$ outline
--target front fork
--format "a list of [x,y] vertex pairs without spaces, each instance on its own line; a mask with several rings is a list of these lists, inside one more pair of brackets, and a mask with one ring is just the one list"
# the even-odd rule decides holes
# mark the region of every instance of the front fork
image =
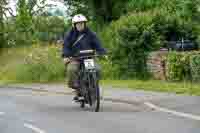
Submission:
[[[81,74],[82,80],[80,77],[81,89],[80,89],[82,96],[86,99],[84,100],[89,101],[90,97],[89,99],[89,96],[90,95],[89,92],[92,92],[92,94],[92,96],[95,91],[95,89],[94,89],[96,84],[97,84],[95,80],[96,78],[96,70],[88,70],[84,72],[82,76]],[[94,90],[89,90],[89,89],[93,89]]]

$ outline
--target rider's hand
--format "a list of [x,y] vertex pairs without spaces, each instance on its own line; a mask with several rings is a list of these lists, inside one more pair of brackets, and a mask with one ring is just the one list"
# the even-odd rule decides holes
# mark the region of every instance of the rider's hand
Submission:
[[65,58],[63,59],[64,63],[64,64],[68,64],[70,62],[70,58]]

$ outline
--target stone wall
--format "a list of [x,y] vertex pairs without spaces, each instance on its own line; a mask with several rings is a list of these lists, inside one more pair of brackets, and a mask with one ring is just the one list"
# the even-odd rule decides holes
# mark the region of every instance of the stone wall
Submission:
[[149,71],[152,75],[154,79],[162,80],[166,80],[165,71],[165,66],[164,57],[166,57],[166,56],[168,52],[169,51],[158,51],[154,52],[150,53],[150,54],[147,61],[147,66]]

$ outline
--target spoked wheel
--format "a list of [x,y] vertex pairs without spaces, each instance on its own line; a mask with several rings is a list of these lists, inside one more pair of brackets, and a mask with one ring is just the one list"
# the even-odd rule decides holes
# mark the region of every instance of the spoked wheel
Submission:
[[99,112],[100,106],[100,92],[98,82],[97,82],[95,77],[94,77],[91,83],[89,90],[89,103],[92,110],[92,111]]
[[92,101],[94,101],[93,103],[94,109],[95,107],[95,112],[99,112],[100,106],[100,93],[99,86],[97,86],[96,91],[96,99]]

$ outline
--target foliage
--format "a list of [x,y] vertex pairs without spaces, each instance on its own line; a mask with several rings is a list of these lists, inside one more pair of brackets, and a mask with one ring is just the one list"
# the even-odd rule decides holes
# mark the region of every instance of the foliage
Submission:
[[[119,71],[121,78],[123,78],[123,75],[134,77],[138,77],[138,75],[144,75],[141,73],[146,71],[145,61],[149,51],[158,49],[160,47],[168,47],[169,41],[179,41],[183,38],[184,39],[190,40],[196,44],[199,42],[200,32],[199,28],[199,24],[193,21],[192,18],[187,17],[183,17],[177,13],[171,14],[169,10],[163,9],[165,8],[159,10],[155,8],[156,9],[143,12],[132,12],[122,17],[117,21],[112,22],[110,25],[102,30],[101,35],[102,40],[108,49],[109,48],[112,52],[112,63],[118,65]],[[177,77],[178,79],[182,79],[181,77]],[[136,50],[138,47],[138,51]],[[129,70],[133,70],[130,72]],[[136,71],[136,73],[133,72]]]
[[54,43],[58,40],[62,40],[66,31],[68,30],[69,25],[65,22],[63,18],[58,17],[54,16],[35,16],[37,17],[33,17],[31,23],[32,23],[30,27],[31,29],[32,30],[23,31],[19,31],[19,26],[16,22],[15,24],[15,20],[13,19],[8,20],[6,24],[4,26],[4,30],[6,34],[4,34],[4,36],[8,43],[3,47],[13,47],[25,45],[31,45],[35,43],[44,42],[47,44],[50,43]]
[[123,3],[125,3],[129,0],[97,0],[99,1],[93,0],[82,0],[84,1],[76,0],[65,0],[67,1],[69,5],[73,6],[76,10],[75,9],[74,13],[81,12],[86,14],[87,15],[92,17],[94,21],[95,20],[96,20],[101,24],[105,23],[110,22],[117,19],[123,14],[125,10],[125,6],[127,6]]
[[120,79],[119,71],[117,70],[119,70],[119,66],[114,64],[110,61],[110,59],[108,60],[100,60],[99,63],[101,66],[101,78],[106,80],[111,79],[109,80],[114,79]]
[[16,44],[19,45],[28,45],[32,44],[32,36],[33,32],[32,21],[32,16],[30,16],[27,4],[26,5],[26,0],[19,0],[17,4],[17,11],[18,13],[16,19]]
[[186,20],[183,18],[182,18],[176,14],[171,14],[165,11],[166,10],[161,10],[161,11],[157,13],[157,14],[154,18],[154,28],[157,33],[162,37],[162,42],[164,46],[168,47],[168,42],[171,41],[178,41],[182,40],[182,37],[185,40],[189,40],[195,42],[193,43],[197,43],[199,34],[200,33],[199,30],[198,25],[196,24],[191,20]]
[[110,50],[112,50],[112,54],[111,57],[112,63],[118,65],[120,76],[123,79],[129,77],[146,78],[148,75],[146,67],[146,60],[148,53],[152,50],[159,48],[160,44],[160,37],[156,33],[154,30],[153,19],[152,12],[147,13],[133,14],[132,14],[122,17],[119,21],[115,21],[117,22],[111,24],[109,28],[104,30],[102,34],[103,41]]
[[127,10],[130,11],[136,11],[138,12],[151,10],[157,7],[163,6],[162,5],[165,0],[131,0],[127,3],[126,7],[127,5]]
[[23,64],[17,66],[16,73],[16,79],[19,81],[37,81],[41,82],[48,81],[56,81],[64,79],[64,66],[60,57],[59,48],[56,46],[44,47],[40,47],[36,45],[37,46],[33,46],[33,50],[25,57],[24,62]]
[[[146,67],[146,58],[150,51],[159,49],[161,46],[167,47],[169,41],[177,41],[183,39],[181,38],[187,39],[200,44],[200,19],[198,10],[199,6],[199,0],[168,0],[170,1],[162,0],[101,0],[97,1],[93,0],[67,0],[69,4],[73,6],[74,12],[72,13],[83,13],[90,18],[89,24],[101,37],[103,43],[112,53],[110,56],[109,62],[101,61],[101,64],[107,68],[103,72],[104,77],[115,79],[138,78],[144,78],[148,76],[148,73]],[[42,41],[47,43],[45,44],[53,43],[59,39],[63,39],[64,33],[68,30],[69,22],[65,23],[63,19],[58,17],[40,16],[33,16],[31,9],[32,10],[36,0],[31,0],[26,3],[26,0],[19,0],[17,9],[18,15],[14,18],[4,21],[2,21],[2,13],[0,13],[0,26],[1,30],[0,37],[1,42],[0,47],[6,47],[26,45],[30,45]],[[191,74],[198,75],[192,69],[188,70],[189,65],[191,67],[195,66],[195,63],[188,60],[193,60],[193,57],[182,55],[173,56],[170,54],[168,61],[170,61],[169,72],[169,80],[180,80],[189,78]],[[40,67],[37,65],[27,65],[23,69],[27,71],[32,68],[46,70],[46,67]],[[176,56],[180,57],[183,60],[179,60]],[[22,68],[18,71],[25,72]],[[181,65],[185,63],[185,60],[187,65]],[[195,60],[197,58],[195,54]]]
[[191,81],[199,81],[200,79],[200,66],[199,68],[200,58],[198,50],[193,52],[170,52],[168,56],[166,61],[166,65],[167,71],[166,71],[168,79],[172,81],[190,80]]
[[200,4],[199,0],[167,0],[169,1],[163,0],[129,0],[129,2],[127,4],[127,8],[128,12],[132,11],[141,12],[152,10],[165,10],[169,12],[170,13],[176,14],[181,17],[190,18],[194,17],[192,18],[196,19],[195,17],[199,16],[198,13],[198,9]]
[[10,8],[7,8],[8,2],[7,0],[1,0],[0,3],[0,48],[2,48],[7,44],[7,40],[5,38],[5,18],[7,18],[7,13],[10,12]]
[[191,55],[190,58],[190,66],[192,78],[193,81],[200,81],[200,53],[196,53],[198,54]]
[[166,77],[167,76],[169,80],[174,81],[179,81],[187,79],[191,78],[190,77],[190,68],[189,64],[190,60],[189,55],[188,53],[184,53],[170,52],[167,58],[166,64],[167,70],[166,74],[167,73]]
[[41,41],[49,41],[51,43],[57,40],[62,39],[63,39],[64,35],[64,34],[68,29],[68,24],[64,22],[64,19],[59,17],[53,16],[48,16],[50,17],[44,16],[37,16],[39,17],[35,17],[34,20],[35,34],[35,38],[39,39]]
[[[33,7],[37,5],[36,4],[37,0],[32,0],[27,2],[26,0],[19,0],[17,3],[17,16],[15,17],[11,17],[8,19],[4,20],[2,24],[0,24],[1,28],[1,33],[3,33],[0,37],[2,41],[0,45],[4,45],[1,47],[13,47],[27,45],[31,45],[40,41],[46,41],[46,43],[53,43],[58,40],[63,39],[65,31],[66,32],[67,31],[68,23],[66,23],[64,18],[60,17],[52,16],[33,16]],[[44,7],[38,7],[38,10],[44,8],[45,6],[44,4]],[[41,0],[44,1],[46,0]]]

